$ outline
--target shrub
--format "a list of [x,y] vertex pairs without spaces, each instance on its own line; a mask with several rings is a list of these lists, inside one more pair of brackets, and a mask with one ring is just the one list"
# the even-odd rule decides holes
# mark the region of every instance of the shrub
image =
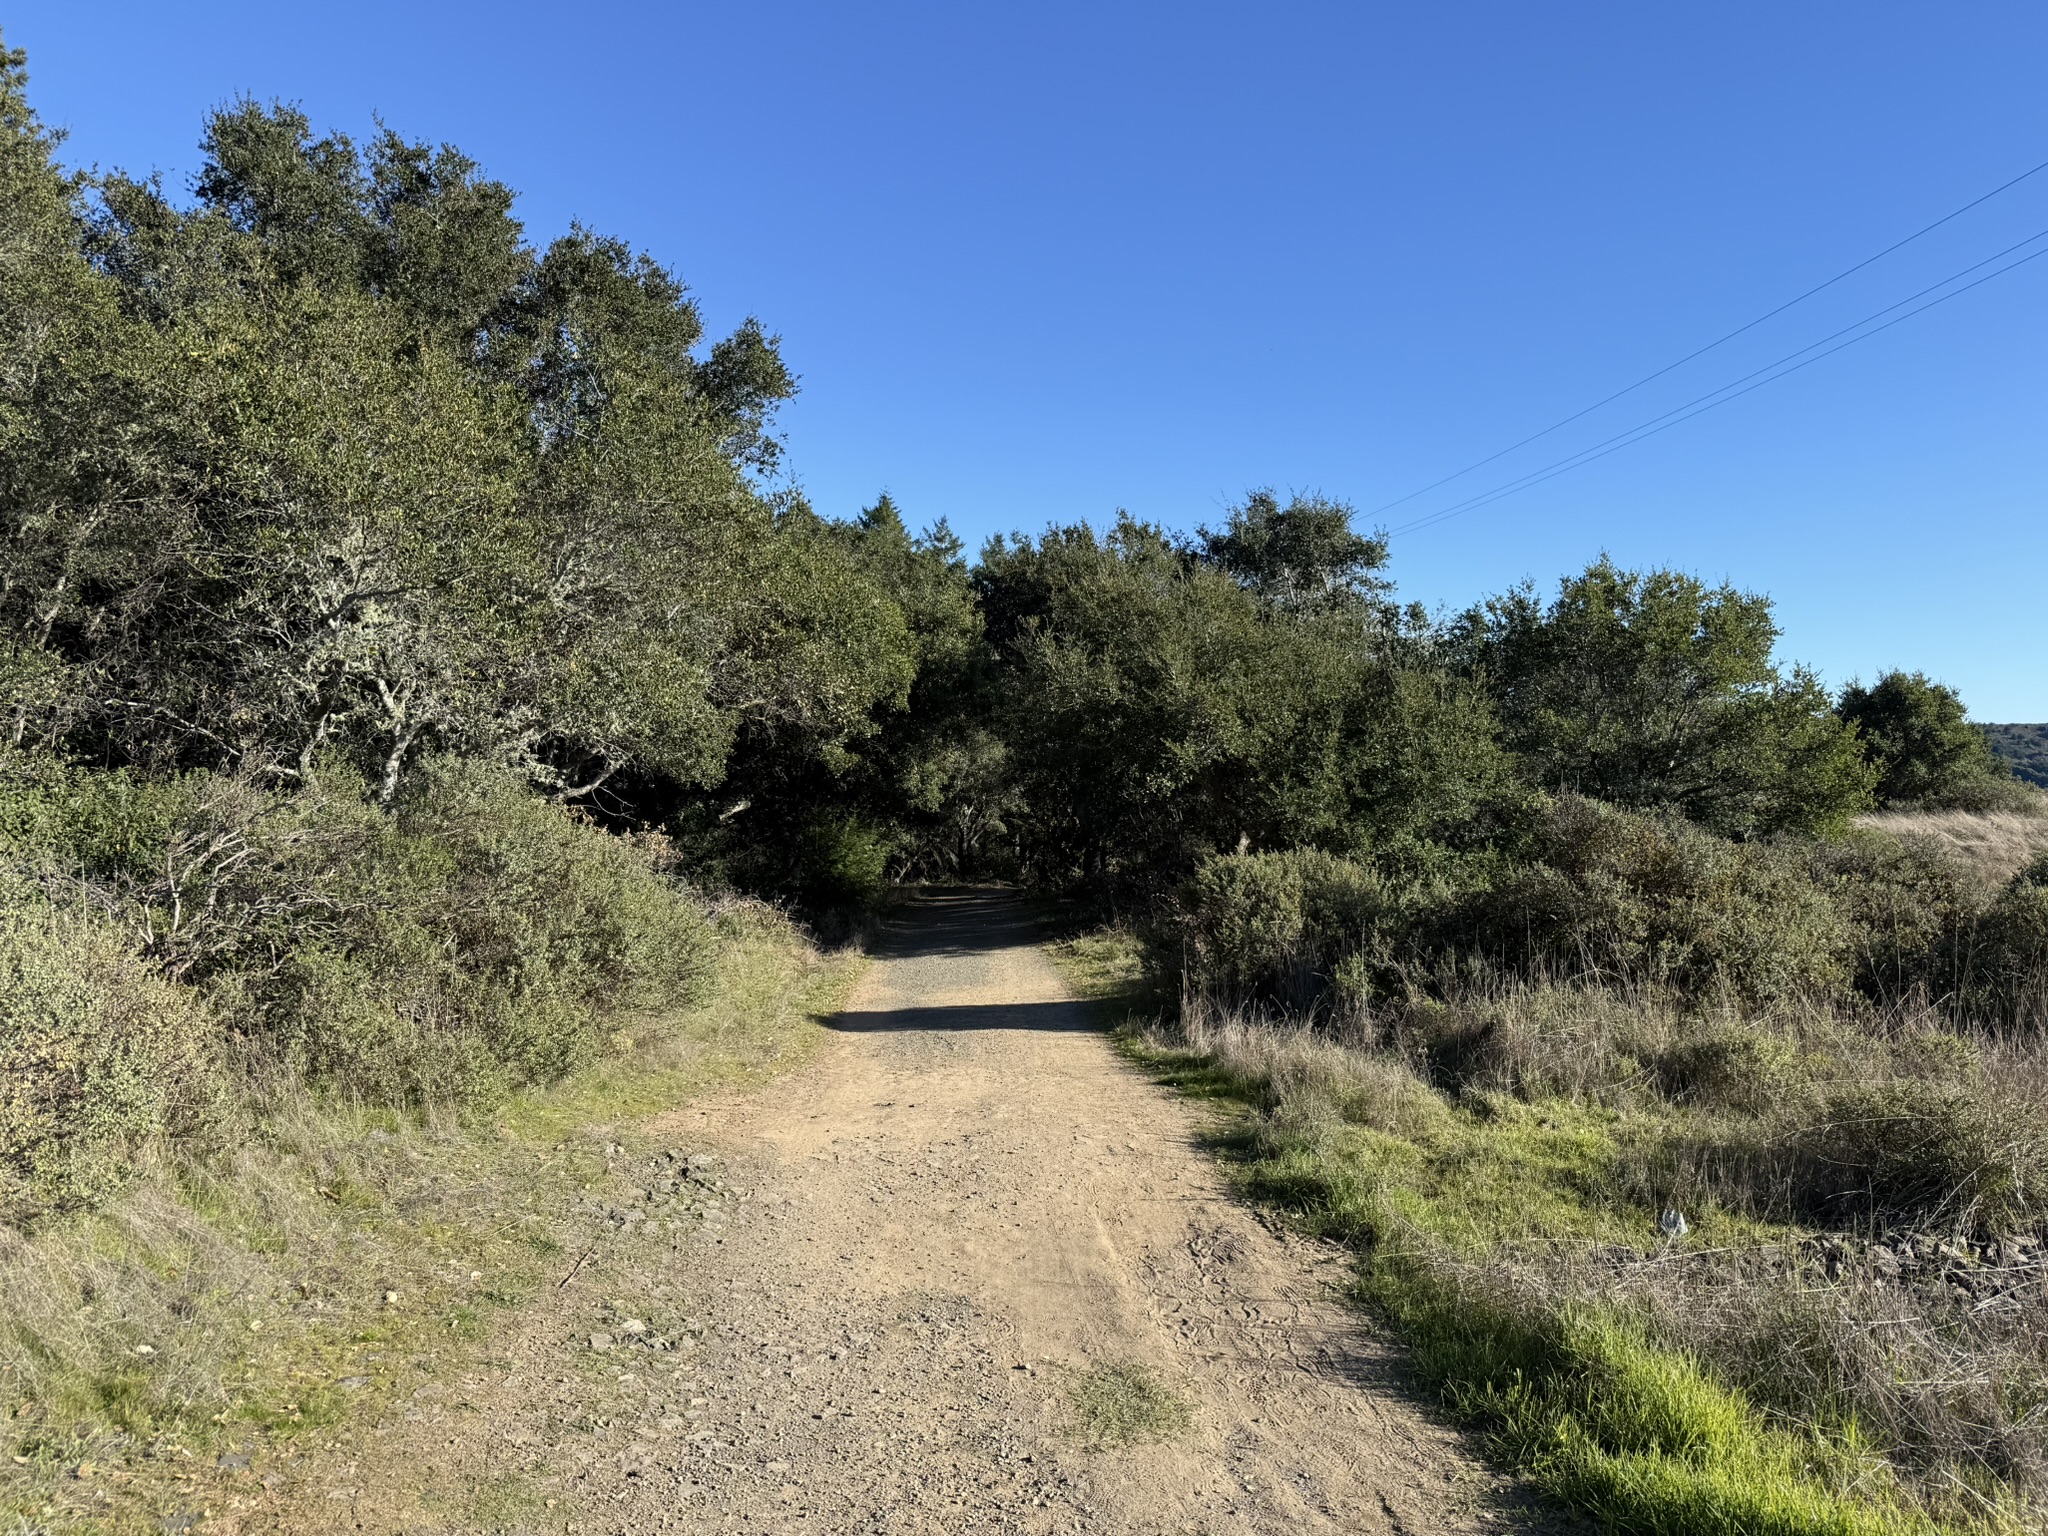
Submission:
[[213,1068],[214,1028],[206,1011],[188,991],[164,980],[105,923],[84,914],[61,911],[17,889],[0,924],[0,1218],[17,1224],[56,1211],[98,1204],[122,1187],[140,1148],[164,1132],[193,1131],[210,1103],[206,1087]]
[[1301,991],[1298,974],[1303,956],[1303,856],[1297,853],[1214,857],[1200,866],[1185,895],[1184,946],[1189,977],[1199,990],[1234,998],[1277,989],[1291,994]]
[[288,793],[222,774],[158,781],[15,752],[0,760],[0,857],[33,887],[86,900],[128,933],[132,963],[193,984],[246,1039],[290,1065],[376,1103],[486,1102],[514,1086],[551,1081],[598,1054],[619,1017],[685,1002],[710,963],[715,941],[699,902],[676,878],[674,853],[661,838],[622,839],[537,796],[512,772],[473,761],[443,758],[416,769],[388,811],[360,778],[329,765]]
[[16,865],[73,877],[103,881],[150,880],[164,873],[164,854],[176,829],[191,813],[203,776],[153,780],[126,770],[88,770],[46,754],[0,748],[0,854]]
[[1967,921],[1978,902],[1968,871],[1958,860],[1927,839],[1905,839],[1875,828],[1858,828],[1840,840],[1812,845],[1807,865],[1849,927],[1852,976],[1859,991],[1882,1002],[1917,994],[1939,998],[1953,989],[1946,961],[1953,936]]
[[1953,966],[1958,978],[1957,1007],[1965,1017],[1996,1025],[2048,1028],[2048,856],[2041,857],[2018,875],[1974,925],[1956,936]]
[[[509,773],[448,759],[429,768],[389,816],[351,795],[311,795],[262,834],[284,849],[271,865],[273,883],[296,884],[303,903],[326,914],[316,933],[266,968],[253,953],[221,975],[229,983],[258,978],[247,1002],[258,1027],[311,1073],[376,1100],[485,1102],[514,1085],[551,1081],[599,1054],[619,1016],[681,1004],[709,967],[715,940],[700,905],[670,877],[664,843],[617,838],[530,793]],[[352,847],[355,855],[338,869],[313,864],[322,840],[300,838],[310,827]]]
[[1729,842],[1674,818],[1627,812],[1573,796],[1557,799],[1537,827],[1527,866],[1511,872],[1475,903],[1474,926],[1481,946],[1526,972],[1537,967],[1670,986],[1695,996],[1725,992],[1748,1004],[1837,991],[1847,982],[1851,933],[1834,906],[1788,850],[1762,844]]
[[840,814],[821,818],[805,829],[798,848],[798,869],[795,894],[800,902],[815,910],[863,910],[873,905],[884,886],[893,843],[886,835],[856,815]]
[[1205,862],[1181,893],[1179,937],[1183,973],[1193,988],[1235,1002],[1260,1001],[1305,1008],[1333,989],[1354,1006],[1365,1001],[1424,893],[1369,866],[1313,849],[1288,852],[1215,856]]
[[1757,1115],[1765,1114],[1799,1094],[1804,1078],[1800,1053],[1783,1034],[1732,1019],[1681,1040],[1659,1053],[1654,1066],[1659,1089],[1671,1100],[1722,1106]]

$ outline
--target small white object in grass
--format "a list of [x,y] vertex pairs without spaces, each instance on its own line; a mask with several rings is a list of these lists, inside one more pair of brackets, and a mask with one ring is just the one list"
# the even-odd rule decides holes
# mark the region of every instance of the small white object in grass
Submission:
[[1667,1207],[1663,1212],[1658,1223],[1660,1231],[1670,1240],[1685,1236],[1689,1230],[1689,1223],[1683,1214],[1674,1207]]

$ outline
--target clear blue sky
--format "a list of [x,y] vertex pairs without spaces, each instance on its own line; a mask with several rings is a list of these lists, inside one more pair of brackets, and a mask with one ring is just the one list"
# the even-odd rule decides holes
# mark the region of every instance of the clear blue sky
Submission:
[[[887,487],[916,522],[944,515],[970,540],[1118,508],[1184,528],[1213,520],[1249,486],[1321,490],[1368,517],[1390,525],[1628,427],[2048,226],[2048,171],[1744,338],[1515,457],[1375,519],[1386,503],[1645,374],[2048,157],[2048,9],[2035,4],[8,4],[7,40],[29,48],[33,97],[78,162],[191,176],[201,113],[242,92],[302,101],[317,124],[362,133],[375,112],[407,135],[456,142],[518,191],[536,239],[577,220],[630,239],[673,267],[697,292],[713,325],[756,314],[781,335],[805,389],[784,419],[795,475],[823,512],[847,515]],[[1917,666],[1959,686],[1980,719],[2048,720],[2048,258],[1700,419],[1497,505],[1395,540],[1394,573],[1407,596],[1461,604],[1533,576],[1545,584],[1609,550],[1619,561],[1675,565],[1772,593],[1789,655],[1834,681]]]

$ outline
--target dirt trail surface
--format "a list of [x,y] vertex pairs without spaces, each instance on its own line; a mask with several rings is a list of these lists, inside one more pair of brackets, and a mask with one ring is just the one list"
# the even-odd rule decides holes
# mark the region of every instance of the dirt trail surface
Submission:
[[[1532,1527],[1517,1493],[1399,1392],[1391,1350],[1330,1293],[1345,1275],[1339,1254],[1269,1229],[1233,1200],[1198,1143],[1203,1114],[1128,1068],[1062,984],[1017,905],[988,892],[928,896],[901,913],[817,1061],[761,1092],[684,1108],[656,1122],[650,1193],[698,1191],[698,1214],[672,1243],[601,1253],[534,1309],[507,1359],[409,1411],[300,1507],[328,1517],[283,1528],[737,1533],[1426,1533]],[[1100,1414],[1150,1416],[1154,1439],[1092,1435],[1077,1396]]]

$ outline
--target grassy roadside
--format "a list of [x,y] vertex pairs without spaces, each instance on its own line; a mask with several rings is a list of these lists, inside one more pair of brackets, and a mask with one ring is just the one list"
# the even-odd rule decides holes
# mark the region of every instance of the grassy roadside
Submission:
[[235,1484],[325,1445],[348,1423],[367,1419],[426,1382],[488,1355],[512,1313],[574,1263],[590,1233],[613,1225],[615,1170],[634,1153],[637,1121],[708,1091],[761,1081],[804,1060],[859,968],[854,954],[820,955],[783,919],[750,907],[722,917],[717,980],[703,1003],[674,1017],[635,1020],[617,1036],[612,1056],[554,1088],[517,1097],[483,1120],[415,1119],[293,1092],[276,1094],[244,1143],[223,1158],[158,1163],[111,1209],[24,1237],[0,1228],[0,1394],[9,1458],[0,1464],[0,1518],[12,1532],[152,1532],[192,1528],[236,1506]]
[[[1357,1295],[1406,1337],[1417,1374],[1454,1417],[1485,1432],[1496,1454],[1557,1498],[1619,1530],[1671,1536],[1860,1536],[2026,1528],[1986,1490],[1958,1487],[1951,1502],[1911,1498],[1848,1408],[1815,1416],[1745,1390],[1672,1337],[1656,1299],[1672,1275],[1681,1306],[1743,1295],[1740,1255],[1796,1253],[1805,1234],[1711,1208],[1694,1213],[1685,1237],[1664,1240],[1621,1170],[1643,1166],[1679,1129],[1654,1117],[1564,1101],[1526,1103],[1500,1096],[1448,1099],[1397,1063],[1302,1032],[1187,1021],[1168,1029],[1138,996],[1139,958],[1129,937],[1107,932],[1054,945],[1053,956],[1075,991],[1125,1012],[1119,1039],[1128,1056],[1167,1083],[1218,1108],[1218,1138],[1245,1192],[1358,1253]],[[1569,1253],[1577,1275],[1563,1284],[1559,1256]]]

